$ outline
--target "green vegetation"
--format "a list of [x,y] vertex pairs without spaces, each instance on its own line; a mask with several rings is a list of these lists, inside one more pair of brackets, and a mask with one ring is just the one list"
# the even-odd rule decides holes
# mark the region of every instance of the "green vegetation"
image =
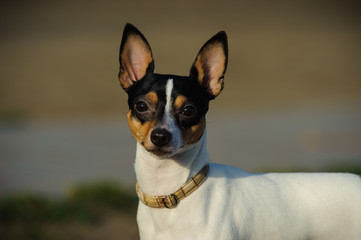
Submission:
[[65,198],[55,200],[41,195],[31,194],[20,194],[7,196],[0,201],[0,221],[2,224],[17,221],[30,221],[34,222],[47,221],[70,221],[93,222],[100,218],[103,212],[112,211],[130,214],[136,212],[137,198],[134,193],[116,183],[103,181],[91,183],[81,184],[74,187]]
[[327,172],[336,172],[353,173],[361,176],[361,165],[335,165],[330,167],[326,168]]
[[24,111],[12,109],[13,110],[1,110],[0,113],[0,123],[4,125],[22,125],[28,120],[27,115]]
[[102,221],[109,215],[120,215],[135,219],[135,215],[138,201],[135,193],[116,183],[107,181],[80,184],[72,188],[65,197],[58,199],[49,198],[39,194],[16,194],[4,197],[0,201],[0,239],[46,239],[46,229],[49,224],[82,224],[94,226]]

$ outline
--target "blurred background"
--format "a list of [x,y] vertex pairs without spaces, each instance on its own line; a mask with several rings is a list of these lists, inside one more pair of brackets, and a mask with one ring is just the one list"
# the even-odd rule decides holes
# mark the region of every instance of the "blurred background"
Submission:
[[249,171],[322,171],[361,172],[361,35],[360,6],[358,1],[204,1],[101,1],[97,0],[81,1],[34,1],[6,0],[0,2],[0,239],[138,239],[135,215],[137,201],[134,195],[135,176],[133,170],[135,143],[126,124],[127,99],[118,82],[118,52],[124,24],[129,22],[137,26],[146,37],[151,45],[155,61],[155,72],[188,75],[190,67],[201,46],[218,31],[226,30],[229,40],[229,61],[223,93],[211,104],[207,120],[208,146],[212,161],[233,165]]

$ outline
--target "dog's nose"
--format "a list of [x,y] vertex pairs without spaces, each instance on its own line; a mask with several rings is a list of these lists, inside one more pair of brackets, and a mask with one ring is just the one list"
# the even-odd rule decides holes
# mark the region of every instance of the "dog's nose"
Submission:
[[172,136],[170,132],[165,129],[156,129],[152,131],[151,136],[151,140],[153,144],[159,147],[162,147],[168,144],[171,140]]

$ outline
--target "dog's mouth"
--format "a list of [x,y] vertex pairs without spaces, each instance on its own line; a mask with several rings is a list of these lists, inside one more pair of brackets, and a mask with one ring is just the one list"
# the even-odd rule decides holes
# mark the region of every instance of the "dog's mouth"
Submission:
[[144,140],[143,142],[140,142],[144,149],[149,152],[160,157],[164,157],[169,156],[173,154],[175,150],[174,148],[170,146],[166,146],[160,147],[156,146],[153,144],[145,144]]
[[182,146],[178,148],[170,147],[172,146],[165,147],[161,147],[147,148],[144,146],[147,151],[153,154],[163,158],[172,156],[173,155],[178,153],[182,150],[184,146],[182,144]]
[[153,149],[150,150],[148,148],[147,151],[151,152],[151,153],[156,155],[159,156],[164,157],[169,156],[173,154],[173,151],[169,149],[157,148]]

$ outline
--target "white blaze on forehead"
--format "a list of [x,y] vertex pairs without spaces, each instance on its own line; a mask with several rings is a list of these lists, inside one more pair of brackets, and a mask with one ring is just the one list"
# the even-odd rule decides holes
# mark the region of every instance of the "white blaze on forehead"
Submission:
[[181,131],[177,125],[175,120],[172,114],[173,98],[172,100],[173,84],[173,79],[169,79],[167,82],[165,90],[166,96],[166,101],[163,118],[162,124],[164,124],[163,127],[165,127],[172,135],[172,139],[170,144],[174,150],[171,151],[175,152],[179,150],[179,149],[183,144]]
[[170,116],[170,114],[172,103],[172,98],[171,98],[173,87],[173,79],[169,79],[166,85],[166,97],[165,114],[166,118]]

